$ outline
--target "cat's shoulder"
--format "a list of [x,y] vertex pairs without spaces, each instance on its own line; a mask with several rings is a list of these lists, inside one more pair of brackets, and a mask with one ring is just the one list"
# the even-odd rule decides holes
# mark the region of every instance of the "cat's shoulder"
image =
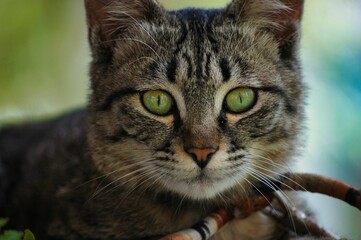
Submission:
[[[78,140],[85,136],[86,121],[87,113],[86,109],[80,109],[65,114],[58,117],[39,121],[32,121],[21,124],[16,124],[1,126],[0,124],[0,144],[3,155],[5,150],[10,151],[14,148],[19,150],[19,146],[30,148],[38,144],[55,144],[59,141],[64,142]],[[54,141],[44,141],[50,139]]]
[[0,128],[0,192],[6,192],[6,185],[23,184],[32,184],[37,179],[53,176],[59,176],[54,172],[66,174],[66,169],[71,169],[71,167],[79,164],[85,153],[86,141],[86,110],[83,109],[74,111],[52,119],[5,126]]

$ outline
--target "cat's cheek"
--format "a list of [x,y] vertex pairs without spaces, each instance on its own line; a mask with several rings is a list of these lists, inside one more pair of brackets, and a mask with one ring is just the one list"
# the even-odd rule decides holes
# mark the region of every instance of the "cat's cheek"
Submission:
[[292,150],[290,150],[289,143],[285,140],[281,140],[270,144],[258,143],[252,144],[249,149],[250,154],[252,157],[252,164],[256,167],[257,171],[262,172],[267,175],[276,175],[279,173],[287,172],[292,161],[291,157],[293,154]]
[[238,121],[240,121],[242,118],[236,115],[232,114],[226,114],[226,115],[228,122],[229,125],[232,126],[236,125]]

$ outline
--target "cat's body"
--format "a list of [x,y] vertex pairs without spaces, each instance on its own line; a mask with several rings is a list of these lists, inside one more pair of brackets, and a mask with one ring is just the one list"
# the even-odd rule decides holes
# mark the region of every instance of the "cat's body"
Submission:
[[[12,127],[0,131],[0,214],[8,216],[15,227],[31,227],[43,239],[151,239],[191,226],[215,209],[234,205],[252,189],[252,184],[269,179],[285,172],[297,150],[303,122],[303,87],[297,50],[299,35],[299,23],[302,12],[302,1],[285,1],[287,7],[280,2],[268,0],[252,1],[235,0],[225,9],[208,11],[196,9],[167,12],[153,0],[128,1],[124,0],[86,0],[90,42],[94,59],[91,68],[92,94],[87,111],[81,111],[51,122]],[[236,220],[223,231],[227,239],[275,239],[286,235],[276,225],[275,221],[260,212],[244,220]]]
[[[164,233],[169,233],[191,226],[217,207],[216,203],[210,204],[191,202],[175,196],[160,195],[156,196],[150,191],[140,197],[138,192],[129,193],[129,189],[118,186],[107,187],[104,192],[98,191],[109,185],[111,181],[98,172],[88,156],[86,142],[86,111],[82,110],[69,114],[56,120],[13,127],[0,131],[0,145],[2,149],[0,157],[0,170],[6,170],[1,173],[0,198],[0,211],[3,216],[9,217],[9,227],[20,229],[30,228],[37,235],[38,239],[72,239],[157,239]],[[242,220],[232,231],[232,235],[236,232],[237,240],[243,234],[260,239],[276,233],[276,223],[265,215],[259,213],[246,220]],[[26,135],[27,139],[22,138]]]

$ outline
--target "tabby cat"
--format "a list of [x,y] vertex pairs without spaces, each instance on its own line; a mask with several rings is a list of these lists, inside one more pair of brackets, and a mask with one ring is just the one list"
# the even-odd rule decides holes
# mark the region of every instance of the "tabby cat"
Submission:
[[[0,131],[0,216],[9,217],[11,227],[20,229],[29,228],[41,239],[154,239],[191,226],[217,208],[232,206],[247,195],[258,182],[265,182],[289,170],[288,166],[298,151],[303,127],[304,87],[301,77],[298,50],[303,0],[233,0],[225,9],[186,9],[168,12],[155,0],[85,0],[92,58],[90,73],[92,91],[87,109],[74,112],[54,120],[6,127]],[[258,212],[243,220],[234,220],[212,239],[291,239],[291,235],[263,213]]]

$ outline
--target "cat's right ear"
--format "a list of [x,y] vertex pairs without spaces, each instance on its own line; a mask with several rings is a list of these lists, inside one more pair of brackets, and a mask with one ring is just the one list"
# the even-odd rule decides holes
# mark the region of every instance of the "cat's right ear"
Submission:
[[233,19],[238,23],[242,24],[247,23],[255,29],[259,29],[261,31],[267,31],[273,34],[275,38],[278,42],[280,47],[282,57],[293,57],[294,45],[299,42],[300,24],[303,12],[304,0],[233,0],[226,10],[225,14],[231,19]]
[[91,49],[95,57],[110,57],[112,44],[111,41],[115,36],[112,30],[115,26],[115,23],[111,20],[111,16],[108,11],[113,1],[111,0],[85,0],[86,15],[87,19],[88,31],[88,37]]
[[88,35],[91,48],[94,57],[105,60],[111,58],[115,44],[117,39],[123,37],[131,32],[131,29],[145,21],[150,22],[158,18],[163,13],[163,9],[156,0],[85,0],[85,4],[88,28]]

